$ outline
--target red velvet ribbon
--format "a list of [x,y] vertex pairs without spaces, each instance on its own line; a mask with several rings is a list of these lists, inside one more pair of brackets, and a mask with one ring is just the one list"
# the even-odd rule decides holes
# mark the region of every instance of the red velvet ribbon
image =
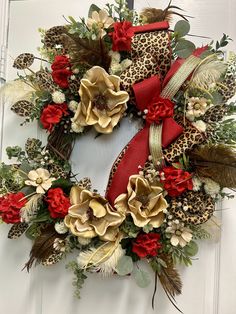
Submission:
[[169,28],[169,24],[168,21],[164,21],[160,22],[157,22],[149,24],[142,25],[136,26],[132,26],[129,30],[129,32],[136,33],[141,33],[154,31],[159,30],[167,30]]
[[[126,192],[128,181],[130,176],[139,172],[139,166],[143,167],[150,153],[149,150],[149,126],[145,126],[142,130],[137,133],[129,143],[126,151],[117,168],[110,185],[106,193],[106,197],[112,206],[116,198],[121,194]],[[148,107],[153,97],[161,94],[161,84],[159,76],[154,76],[133,85],[133,89],[135,94],[137,107],[142,111]],[[175,122],[173,118],[168,118],[163,120],[162,146],[166,147],[176,139],[183,131],[182,127]],[[156,23],[133,27],[134,29],[134,33],[152,31],[159,29],[167,29],[169,26],[168,22],[159,22],[161,23]],[[173,75],[177,72],[181,65],[184,63],[185,59],[177,59],[167,74],[164,81],[163,86],[165,86]],[[199,56],[206,50],[206,46],[196,50],[192,55]]]
[[[160,78],[157,76],[153,76],[151,77],[133,85],[133,88],[136,100],[136,104],[139,110],[143,111],[144,110],[145,110],[152,101],[153,98],[160,95],[161,91],[161,85]],[[167,118],[163,120],[162,133],[162,146],[165,148],[171,143],[183,132],[183,128],[177,124],[173,118]]]

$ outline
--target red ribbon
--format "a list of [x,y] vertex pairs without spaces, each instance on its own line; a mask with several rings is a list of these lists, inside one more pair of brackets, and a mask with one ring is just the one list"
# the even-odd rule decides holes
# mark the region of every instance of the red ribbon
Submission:
[[169,28],[169,24],[168,21],[164,21],[160,22],[157,22],[149,24],[146,24],[138,26],[132,26],[129,30],[129,32],[136,33],[141,33],[154,31],[159,30],[167,30]]
[[[133,87],[134,92],[136,99],[136,104],[138,108],[138,109],[142,111],[145,110],[152,101],[153,98],[160,95],[161,90],[161,86],[160,79],[158,76],[153,76],[141,82],[134,84]],[[183,132],[183,128],[177,124],[173,118],[167,118],[163,120],[162,133],[162,146],[165,148],[171,143]]]
[[[149,126],[145,126],[142,130],[137,133],[129,143],[126,152],[118,165],[109,187],[106,193],[106,197],[112,206],[116,198],[121,194],[126,192],[128,181],[130,176],[139,172],[139,167],[143,167],[150,153],[149,150]],[[154,76],[133,85],[133,89],[135,94],[137,107],[142,111],[148,107],[154,96],[159,96],[162,88],[159,76]],[[171,143],[183,132],[183,128],[176,123],[173,118],[167,118],[163,120],[162,135],[162,146],[166,147]],[[156,23],[132,27],[132,31],[135,33],[151,31],[163,29],[168,29],[169,25],[166,21],[164,22]],[[181,65],[184,63],[185,59],[177,59],[167,74],[164,81],[163,86],[165,86],[173,75],[177,72]],[[198,56],[206,50],[206,46],[202,48],[196,49],[193,55]]]

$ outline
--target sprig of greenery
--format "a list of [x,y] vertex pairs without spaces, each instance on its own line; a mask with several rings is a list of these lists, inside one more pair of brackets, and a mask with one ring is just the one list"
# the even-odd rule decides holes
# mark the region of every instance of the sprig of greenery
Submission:
[[139,18],[137,12],[133,10],[130,10],[127,5],[127,1],[125,0],[115,0],[115,4],[111,4],[107,3],[105,7],[107,11],[109,16],[114,17],[112,18],[116,21],[124,21],[124,20],[132,22],[133,25],[135,25],[139,22]]
[[198,240],[209,239],[211,236],[209,232],[201,226],[199,225],[191,225],[190,228],[193,232],[193,239]]
[[72,270],[75,276],[72,283],[75,288],[75,293],[74,293],[77,298],[79,298],[81,297],[80,293],[86,278],[88,277],[84,274],[84,270],[79,268],[79,267],[76,261],[72,261],[66,265],[66,269]]
[[220,123],[213,125],[215,126],[214,130],[211,135],[211,142],[216,143],[222,143],[230,145],[235,145],[236,143],[236,123],[235,119],[231,118],[225,120]]
[[209,46],[210,50],[215,53],[223,53],[223,51],[221,49],[227,46],[232,39],[227,35],[223,33],[223,37],[218,41],[218,39],[216,42],[212,41]]

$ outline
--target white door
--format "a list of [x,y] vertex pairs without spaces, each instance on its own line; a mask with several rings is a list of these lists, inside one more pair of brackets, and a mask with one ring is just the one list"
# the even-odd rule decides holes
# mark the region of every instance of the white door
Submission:
[[[51,268],[44,268],[40,266],[31,270],[29,275],[25,271],[21,271],[30,251],[31,243],[28,239],[7,240],[7,226],[1,224],[0,229],[0,314],[73,314],[78,313],[95,314],[149,314],[153,313],[164,314],[172,314],[179,313],[172,307],[159,285],[156,298],[155,311],[151,307],[151,298],[153,290],[153,282],[149,288],[141,289],[129,278],[102,278],[98,275],[90,276],[83,289],[81,301],[73,297],[72,274],[64,268],[65,263],[61,263]],[[179,307],[185,314],[236,314],[236,220],[235,201],[225,201],[220,206],[219,214],[222,218],[222,233],[219,242],[211,240],[200,243],[200,250],[197,259],[190,268],[179,268],[184,284],[182,295],[176,299]],[[37,53],[36,49],[40,44],[40,37],[37,31],[38,27],[47,28],[64,23],[63,16],[86,16],[89,6],[96,1],[86,0],[22,0],[16,1],[1,0],[0,12],[1,22],[1,78],[9,80],[16,77],[16,72],[11,66],[13,58],[23,52]],[[74,172],[91,177],[95,188],[103,192],[112,163],[120,151],[136,131],[135,126],[124,120],[119,131],[108,139],[103,137],[94,140],[94,134],[85,135],[75,147],[72,158]],[[190,15],[195,17],[191,22],[191,33],[220,39],[223,32],[236,40],[236,21],[234,15],[236,11],[236,0],[175,0],[173,4],[181,6]],[[24,127],[20,127],[21,120],[12,113],[7,105],[1,104],[0,111],[0,139],[2,159],[6,162],[5,148],[10,145],[23,145],[27,137],[37,137],[41,139],[45,137],[34,124]],[[165,8],[169,0],[162,1],[152,0],[134,0],[134,6],[138,9],[149,6]],[[97,0],[96,4],[102,7],[108,0]],[[208,41],[201,38],[196,38],[196,42],[200,45]],[[232,43],[228,48],[236,50],[236,44]]]

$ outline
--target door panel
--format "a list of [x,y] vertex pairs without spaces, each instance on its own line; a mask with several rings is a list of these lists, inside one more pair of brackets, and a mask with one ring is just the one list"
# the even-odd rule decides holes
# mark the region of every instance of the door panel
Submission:
[[[19,314],[63,314],[86,313],[107,314],[111,312],[115,314],[141,314],[146,313],[173,314],[178,313],[171,305],[159,285],[157,293],[155,311],[151,310],[151,299],[153,291],[154,281],[147,289],[141,289],[129,278],[102,278],[96,274],[89,277],[82,291],[82,297],[80,301],[73,297],[72,276],[65,268],[63,262],[50,268],[37,267],[28,274],[21,270],[27,260],[31,244],[29,240],[23,238],[15,241],[6,239],[8,226],[0,226],[0,313]],[[206,241],[201,243],[199,253],[191,268],[180,268],[184,286],[182,296],[177,298],[178,307],[186,314],[233,314],[236,304],[234,297],[236,289],[236,273],[234,265],[236,264],[235,233],[236,214],[233,210],[236,201],[222,203],[218,208],[229,209],[218,212],[223,219],[222,236],[220,242]],[[33,0],[11,1],[8,13],[8,1],[2,0],[2,26],[1,44],[6,45],[5,31],[9,12],[9,26],[6,71],[2,71],[1,76],[6,75],[6,79],[10,80],[16,77],[16,71],[11,67],[13,58],[23,52],[31,52],[37,54],[36,47],[40,45],[40,37],[37,31],[38,27],[47,28],[64,23],[64,17],[71,15],[75,17],[86,16],[89,6],[95,1],[67,0]],[[93,184],[102,194],[105,188],[112,163],[122,148],[137,131],[137,127],[126,120],[121,123],[120,129],[109,137],[103,136],[95,139],[92,132],[82,138],[76,143],[71,160],[74,173],[79,173],[78,177],[90,176]],[[236,30],[233,15],[236,5],[233,0],[218,1],[188,0],[181,1],[175,0],[174,4],[182,7],[190,14],[197,17],[191,21],[192,28],[190,33],[220,38],[223,32],[229,34],[232,38],[236,38]],[[37,137],[45,140],[45,133],[39,130],[35,124],[24,127],[19,126],[22,120],[12,113],[7,105],[1,106],[0,115],[2,115],[1,128],[2,135],[1,150],[4,162],[6,161],[5,148],[10,145],[23,145],[27,137]],[[140,9],[146,6],[165,6],[168,1],[154,1],[134,0],[135,7]],[[102,8],[107,1],[99,0],[95,3]],[[205,39],[195,38],[198,44],[207,43]],[[236,49],[235,45],[231,43],[231,49]],[[68,261],[74,257],[70,256]]]

